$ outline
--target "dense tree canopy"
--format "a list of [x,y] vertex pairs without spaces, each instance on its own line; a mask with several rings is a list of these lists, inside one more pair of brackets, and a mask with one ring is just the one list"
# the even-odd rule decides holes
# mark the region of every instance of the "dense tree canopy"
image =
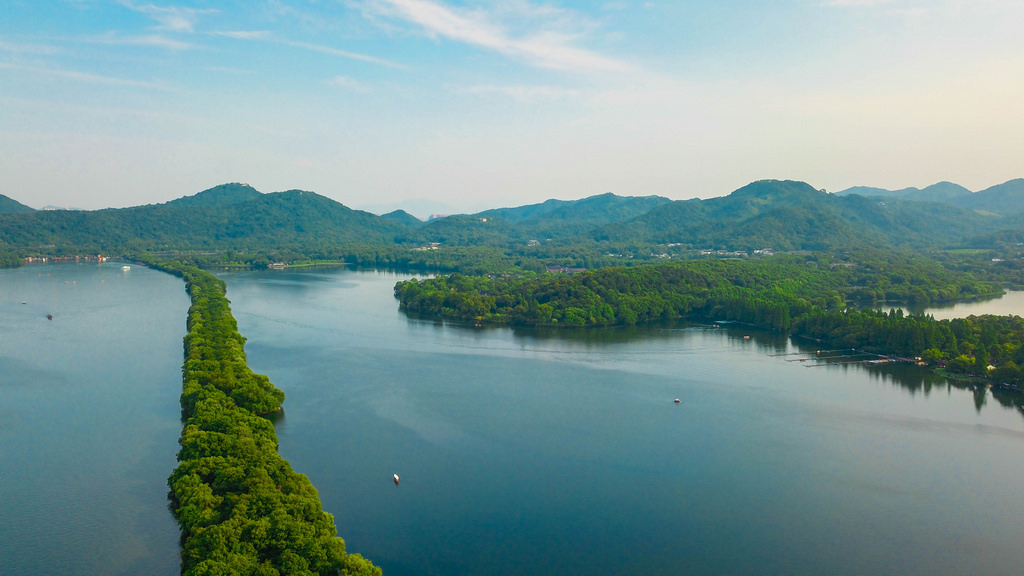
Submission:
[[182,413],[185,422],[180,441],[179,464],[169,479],[171,506],[182,532],[182,573],[189,576],[212,575],[337,575],[380,576],[381,570],[357,554],[346,554],[344,541],[338,537],[333,517],[323,511],[317,492],[306,476],[295,472],[277,452],[278,441],[272,424],[260,415],[278,410],[285,396],[265,376],[254,374],[245,363],[244,344],[229,307],[223,282],[193,266],[167,262],[153,265],[184,277],[192,301],[184,347]]
[[[1018,383],[1023,377],[1017,367],[1024,364],[1024,320],[1018,317],[984,316],[938,321],[928,316],[903,314],[902,310],[878,311],[869,307],[885,300],[920,303],[998,295],[1000,288],[962,272],[951,272],[929,262],[890,262],[886,266],[827,264],[810,256],[759,260],[707,260],[626,268],[607,268],[570,275],[564,274],[471,277],[459,274],[399,282],[394,289],[402,309],[410,313],[480,323],[574,327],[628,325],[659,320],[686,319],[737,321],[768,330],[814,339],[833,348],[855,348],[883,354],[924,358],[928,363],[948,365],[952,371],[999,378],[999,382]],[[868,303],[867,309],[853,306],[858,302]],[[989,365],[998,367],[990,375]]]

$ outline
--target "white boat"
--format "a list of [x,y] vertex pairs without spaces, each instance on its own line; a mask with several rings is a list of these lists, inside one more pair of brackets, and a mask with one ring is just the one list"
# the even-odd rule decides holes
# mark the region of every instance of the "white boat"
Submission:
[[128,265],[124,265],[123,267],[122,265],[122,270],[124,271],[128,271],[132,268]]

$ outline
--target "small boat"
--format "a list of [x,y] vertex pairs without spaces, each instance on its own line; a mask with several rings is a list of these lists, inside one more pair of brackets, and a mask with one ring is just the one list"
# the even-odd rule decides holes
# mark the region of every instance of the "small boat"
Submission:
[[394,483],[397,487],[399,484],[399,476],[396,472],[393,476]]
[[47,317],[48,320],[52,320],[53,318],[52,314],[48,314]]
[[127,265],[123,265],[125,266],[122,266],[122,270],[125,271],[130,271],[131,267],[132,266]]
[[674,401],[674,403],[678,404],[682,401],[678,398],[675,398]]

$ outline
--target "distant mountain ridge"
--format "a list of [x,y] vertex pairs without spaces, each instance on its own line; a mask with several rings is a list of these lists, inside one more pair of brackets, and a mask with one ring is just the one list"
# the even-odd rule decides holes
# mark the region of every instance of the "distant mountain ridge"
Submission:
[[578,245],[601,251],[600,245],[632,246],[676,244],[691,249],[839,251],[861,247],[888,248],[955,247],[989,238],[1004,241],[1024,229],[1024,179],[1018,179],[975,193],[949,182],[904,192],[903,197],[827,193],[801,181],[761,180],[746,185],[723,197],[677,201],[658,196],[618,196],[609,192],[577,200],[550,200],[537,204],[489,210],[475,214],[448,216],[424,222],[400,210],[381,216],[350,208],[313,192],[294,190],[266,194],[241,183],[225,184],[161,204],[93,211],[26,211],[0,214],[0,245],[27,247],[73,247],[78,250],[99,251],[287,249],[299,253],[337,252],[337,246],[388,246],[387,250],[421,248],[432,245],[451,247],[483,246],[508,252],[535,245],[541,254]]
[[836,193],[841,196],[856,194],[864,196],[881,196],[894,197],[906,200],[917,201],[932,201],[949,202],[957,198],[971,195],[972,191],[958,184],[943,181],[921,189],[911,187],[898,190],[888,190],[880,188],[857,186]]
[[838,250],[860,246],[921,246],[927,244],[946,243],[979,234],[998,222],[995,216],[988,217],[959,207],[938,208],[932,203],[907,201],[893,198],[884,202],[858,195],[843,196],[822,192],[803,182],[766,180],[749,184],[724,197],[678,201],[660,206],[633,220],[603,227],[594,235],[597,240],[622,241],[628,238],[638,238],[650,242],[687,244],[696,247],[739,249],[773,248],[777,250]]
[[612,223],[625,221],[639,216],[658,206],[672,202],[670,199],[658,196],[631,197],[605,193],[573,201],[549,200],[543,203],[511,208],[494,209],[474,214],[479,218],[500,218],[522,228],[524,233],[536,237],[549,237],[562,238],[582,233],[595,227]]
[[896,190],[888,190],[880,188],[857,186],[840,191],[836,195],[843,196],[854,195],[898,198],[911,201],[921,201],[940,202],[968,209],[994,213],[1006,216],[1024,212],[1024,178],[1019,178],[975,192],[953,182],[939,182],[923,189],[907,188]]
[[957,197],[954,201],[956,205],[976,210],[982,210],[1007,215],[1024,213],[1024,178],[1019,178],[997,185],[993,186],[968,196]]

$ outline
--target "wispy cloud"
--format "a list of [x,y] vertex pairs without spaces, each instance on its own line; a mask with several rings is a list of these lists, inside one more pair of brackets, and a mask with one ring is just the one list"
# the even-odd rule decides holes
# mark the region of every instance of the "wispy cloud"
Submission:
[[216,9],[198,9],[189,7],[177,6],[161,7],[153,4],[137,5],[127,0],[119,0],[120,4],[134,11],[147,15],[158,23],[157,29],[180,33],[193,33],[199,15],[217,13]]
[[286,40],[275,36],[273,32],[265,30],[210,31],[210,35],[223,37],[246,41],[258,41],[269,42],[343,58],[366,62],[398,69],[407,69],[406,66],[384,59],[360,53],[343,50],[324,45]]
[[370,91],[369,87],[365,84],[359,81],[349,77],[339,75],[327,80],[329,85],[357,92],[365,93]]
[[501,22],[502,15],[495,10],[489,12],[482,9],[459,9],[429,0],[374,0],[373,5],[380,14],[415,24],[425,30],[428,35],[465,43],[494,51],[513,58],[522,59],[539,67],[569,70],[620,71],[629,69],[626,63],[572,45],[580,31],[567,31],[567,12],[546,6],[535,6],[525,2],[514,3],[514,8],[520,15],[527,13],[541,21],[540,25],[520,35],[512,35]]
[[498,95],[511,98],[523,102],[532,102],[542,100],[569,100],[578,98],[580,94],[578,90],[569,89],[551,86],[521,85],[480,85],[474,86],[457,88],[453,91],[460,94],[479,95],[483,96]]
[[105,35],[90,38],[85,41],[97,44],[138,46],[145,46],[162,48],[172,50],[187,50],[199,48],[194,44],[174,39],[158,34],[153,34],[137,36],[123,36],[112,34]]
[[285,45],[312,51],[339,57],[372,63],[393,68],[402,69],[407,69],[407,67],[387,60],[363,54],[337,49],[331,47],[300,42],[282,40],[278,43]]
[[892,0],[828,0],[820,3],[823,6],[846,7],[867,7],[878,6],[892,3]]
[[215,31],[210,33],[211,35],[243,40],[259,40],[268,39],[271,35],[271,31],[261,30],[254,30],[250,31],[246,30],[227,30],[225,31]]
[[0,62],[0,69],[5,69],[57,77],[87,83],[157,89],[165,89],[166,87],[153,82],[141,81],[93,74],[63,69],[26,66],[8,63]]

